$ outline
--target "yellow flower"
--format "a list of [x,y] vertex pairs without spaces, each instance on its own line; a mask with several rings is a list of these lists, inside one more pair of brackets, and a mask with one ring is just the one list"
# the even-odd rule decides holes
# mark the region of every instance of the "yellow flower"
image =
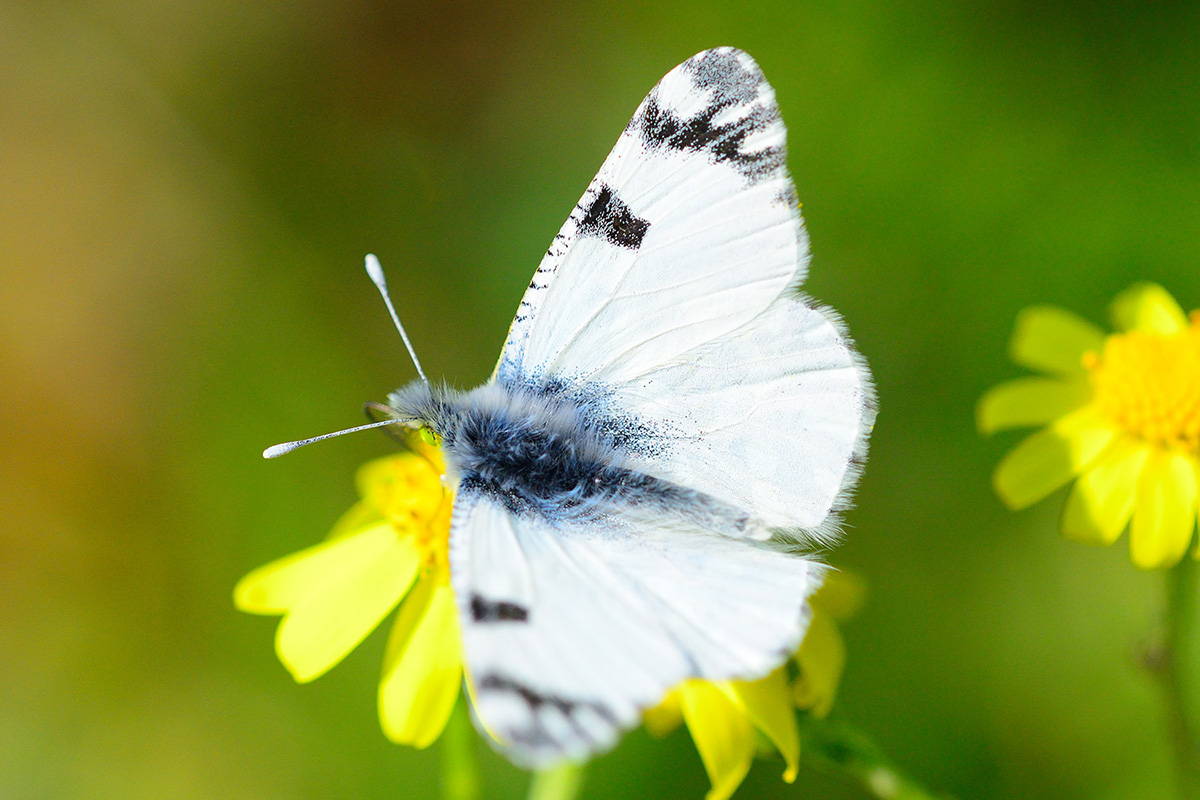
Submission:
[[242,578],[233,592],[238,609],[256,614],[283,614],[276,636],[277,656],[298,682],[312,681],[337,664],[395,608],[401,606],[392,627],[378,691],[378,707],[383,730],[393,742],[424,748],[440,737],[460,692],[463,674],[461,640],[449,577],[447,550],[452,497],[440,481],[445,468],[438,449],[416,441],[413,451],[373,461],[360,468],[357,482],[361,500],[344,515],[325,542],[260,567]]
[[986,433],[1009,428],[1045,426],[1008,453],[995,470],[994,485],[1001,499],[1014,510],[1028,506],[1076,478],[1066,500],[1061,526],[1065,536],[1085,543],[1112,544],[1129,525],[1131,561],[1145,569],[1174,566],[1187,550],[1196,524],[1200,443],[1200,313],[1193,312],[1190,322],[1173,298],[1160,286],[1139,283],[1115,298],[1110,312],[1118,332],[1108,335],[1068,311],[1050,307],[1032,307],[1019,314],[1010,351],[1014,362],[1046,374],[1001,384],[985,394],[978,405],[978,425]]
[[660,704],[644,713],[644,724],[652,734],[662,736],[686,722],[712,785],[705,800],[727,800],[742,783],[759,748],[758,730],[784,758],[783,780],[793,783],[799,769],[800,735],[795,713],[797,707],[819,717],[825,717],[831,708],[845,661],[844,645],[834,620],[855,613],[863,593],[860,581],[846,573],[831,573],[810,603],[814,614],[804,639],[794,658],[764,678],[754,681],[717,681],[689,680],[668,692]]
[[794,658],[798,669],[792,685],[793,700],[797,708],[805,710],[819,718],[826,718],[832,709],[846,661],[845,646],[837,622],[852,617],[864,603],[866,588],[861,578],[849,571],[831,572],[812,599],[813,618],[803,641]]

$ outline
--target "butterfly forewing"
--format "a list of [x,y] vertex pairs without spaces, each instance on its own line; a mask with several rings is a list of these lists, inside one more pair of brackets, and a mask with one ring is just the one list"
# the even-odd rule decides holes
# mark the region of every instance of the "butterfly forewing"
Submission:
[[704,52],[674,69],[648,95],[544,257],[516,314],[496,371],[499,379],[524,380],[554,376],[560,379],[614,383],[631,380],[704,342],[727,334],[762,312],[789,285],[802,279],[808,252],[785,162],[785,132],[771,88],[752,59],[741,51],[725,48]]

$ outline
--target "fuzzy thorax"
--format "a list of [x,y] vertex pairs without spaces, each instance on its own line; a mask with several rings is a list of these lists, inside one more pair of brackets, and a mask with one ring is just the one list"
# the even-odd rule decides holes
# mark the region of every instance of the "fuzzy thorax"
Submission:
[[552,522],[629,518],[635,512],[670,516],[710,531],[739,538],[764,539],[771,533],[750,514],[710,496],[651,475],[652,466],[636,454],[651,443],[630,440],[627,425],[617,431],[594,400],[583,402],[563,391],[490,383],[467,392],[415,382],[390,395],[388,403],[395,417],[429,429],[439,439],[446,461],[448,478],[463,492],[480,492],[495,498],[515,514],[534,514]]

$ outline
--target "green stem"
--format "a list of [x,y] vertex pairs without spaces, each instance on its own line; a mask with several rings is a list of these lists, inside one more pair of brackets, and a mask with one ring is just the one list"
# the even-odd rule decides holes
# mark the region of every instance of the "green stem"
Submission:
[[857,785],[871,796],[880,800],[932,800],[946,796],[934,794],[897,769],[865,734],[847,723],[801,715],[801,761],[815,770]]
[[1166,601],[1165,640],[1161,651],[1151,661],[1152,670],[1159,680],[1163,692],[1168,724],[1174,752],[1178,797],[1182,800],[1200,800],[1200,721],[1197,714],[1200,706],[1200,566],[1195,559],[1185,556],[1178,565],[1166,573]]
[[442,800],[478,800],[480,796],[480,781],[476,753],[476,735],[469,717],[465,698],[459,698],[440,740],[442,768]]
[[527,800],[575,800],[581,788],[584,772],[583,764],[564,763],[555,767],[534,773]]

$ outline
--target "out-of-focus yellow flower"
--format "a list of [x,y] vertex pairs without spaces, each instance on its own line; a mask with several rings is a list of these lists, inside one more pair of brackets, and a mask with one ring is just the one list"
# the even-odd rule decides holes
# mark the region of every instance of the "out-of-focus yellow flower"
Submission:
[[686,722],[712,785],[705,800],[727,800],[743,782],[759,749],[760,732],[785,759],[784,781],[793,782],[799,769],[800,739],[796,708],[823,718],[831,709],[845,662],[845,648],[835,620],[852,615],[860,605],[864,590],[859,580],[846,573],[831,573],[810,603],[814,615],[803,642],[793,658],[767,676],[755,681],[710,681],[689,680],[669,692],[660,704],[644,713],[644,724],[652,734],[662,736]]
[[797,708],[805,710],[819,718],[825,718],[831,710],[838,690],[846,659],[845,645],[837,623],[853,616],[861,608],[866,596],[866,589],[862,579],[852,572],[840,571],[831,573],[812,599],[813,618],[803,641],[794,658],[798,670],[792,685],[793,700]]
[[338,663],[399,605],[389,638],[378,693],[378,707],[383,730],[393,742],[424,748],[440,737],[460,692],[463,673],[461,639],[449,577],[447,552],[452,496],[441,483],[444,466],[437,448],[417,440],[413,451],[369,462],[358,471],[357,482],[361,500],[344,515],[325,542],[260,567],[244,577],[233,591],[236,607],[253,614],[283,614],[276,636],[276,653],[298,683],[314,680]]
[[1193,312],[1189,321],[1173,298],[1158,285],[1139,283],[1115,298],[1110,310],[1117,333],[1108,335],[1066,310],[1045,306],[1026,309],[1019,315],[1010,350],[1014,362],[1045,374],[999,385],[983,395],[978,407],[978,425],[984,433],[1010,428],[1045,426],[1008,453],[995,470],[994,485],[1001,499],[1014,510],[1028,506],[1076,478],[1069,493],[1062,519],[1063,534],[1085,543],[1112,544],[1129,525],[1131,560],[1144,569],[1172,567],[1186,553],[1196,525],[1200,444],[1200,313]]

